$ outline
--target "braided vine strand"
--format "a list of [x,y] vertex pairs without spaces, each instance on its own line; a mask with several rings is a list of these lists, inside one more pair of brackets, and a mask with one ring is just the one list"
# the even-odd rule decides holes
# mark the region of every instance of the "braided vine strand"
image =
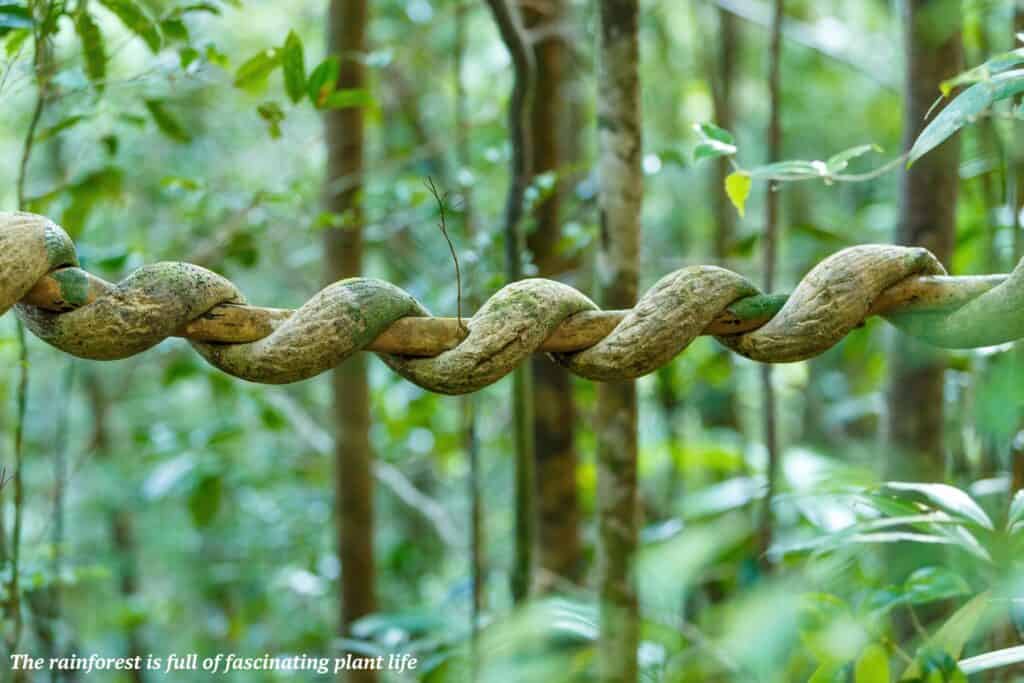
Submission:
[[567,318],[582,311],[597,310],[597,306],[586,296],[566,284],[544,279],[535,278],[515,282],[505,287],[489,299],[467,323],[469,334],[459,345],[432,358],[417,358],[380,354],[387,365],[407,379],[428,390],[446,394],[460,394],[472,392],[499,380],[532,355],[546,338]]
[[308,379],[334,367],[354,353],[364,348],[397,319],[409,316],[428,316],[427,310],[409,294],[389,283],[368,278],[353,278],[337,282],[320,291],[268,336],[256,342],[240,344],[221,344],[190,341],[193,347],[212,365],[236,377],[259,383],[284,384]]
[[[871,314],[882,313],[903,330],[939,346],[962,347],[997,344],[1024,336],[1024,260],[1011,275],[948,279],[937,260],[923,248],[864,244],[837,252],[814,267],[780,308],[775,302],[758,329],[716,337],[740,354],[765,362],[787,362],[812,357],[830,348]],[[160,263],[142,267],[114,286],[77,269],[73,243],[61,229],[43,216],[0,213],[0,315],[24,297],[34,284],[47,280],[52,288],[45,307],[19,302],[16,312],[37,336],[68,353],[92,359],[116,359],[139,353],[219,310],[246,311],[245,298],[229,280],[188,263]],[[260,383],[286,383],[307,379],[335,366],[353,353],[368,348],[397,322],[425,322],[430,313],[408,293],[386,282],[358,277],[329,285],[295,312],[279,311],[265,335],[240,344],[189,340],[209,363],[237,377]],[[723,313],[749,303],[771,301],[737,273],[711,266],[692,266],[663,276],[615,326],[576,351],[561,351],[552,357],[579,375],[599,381],[633,379],[666,364],[700,334],[719,329]],[[383,361],[405,378],[436,393],[459,394],[477,390],[500,379],[536,351],[557,331],[578,318],[602,312],[586,296],[565,284],[533,278],[500,289],[466,324],[466,336],[430,358],[382,352]]]
[[694,266],[680,269],[663,277],[650,288],[609,335],[590,348],[576,353],[553,354],[554,359],[576,374],[597,381],[633,379],[649,373],[666,364],[685,349],[710,323],[725,308],[739,299],[760,293],[758,289],[742,276],[722,268],[711,266]]
[[93,360],[114,360],[129,357],[145,351],[171,336],[184,325],[218,304],[245,302],[244,298],[230,281],[201,267],[186,263],[164,262],[141,267],[89,305],[67,312],[57,313],[22,304],[17,306],[17,313],[30,331],[51,345],[72,355]]
[[934,255],[921,247],[900,247],[884,245],[862,245],[845,249],[824,259],[803,278],[780,311],[762,327],[752,332],[732,337],[718,337],[719,341],[741,355],[762,362],[795,362],[816,356],[830,348],[865,320],[875,300],[891,287],[913,275],[943,275],[947,272]]
[[46,274],[59,268],[78,265],[74,244],[68,235],[58,226],[50,220],[28,213],[0,213],[0,314],[4,313],[18,302]]

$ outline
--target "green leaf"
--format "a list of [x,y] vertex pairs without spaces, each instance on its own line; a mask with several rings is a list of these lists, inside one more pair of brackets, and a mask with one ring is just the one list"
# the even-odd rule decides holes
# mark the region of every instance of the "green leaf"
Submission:
[[64,131],[73,127],[87,118],[85,115],[74,115],[66,118],[51,126],[44,129],[38,133],[35,140],[38,144],[54,137]]
[[166,108],[164,100],[146,100],[145,105],[151,116],[158,127],[166,136],[175,141],[185,143],[191,141],[191,136],[180,121]]
[[735,148],[735,141],[733,135],[728,131],[710,122],[703,122],[694,125],[694,129],[701,138],[706,141],[715,141]]
[[281,137],[280,123],[285,119],[285,114],[282,108],[277,102],[270,101],[260,104],[257,108],[258,113],[267,123],[271,137],[277,139]]
[[828,176],[828,170],[825,162],[819,161],[789,160],[760,166],[749,171],[749,177],[782,181],[804,180]]
[[910,482],[886,482],[881,489],[883,493],[899,498],[909,499],[942,510],[963,520],[990,530],[994,528],[990,519],[981,507],[965,492],[955,487],[945,484]]
[[206,2],[199,2],[181,7],[176,10],[176,14],[181,15],[188,13],[196,13],[205,12],[213,15],[220,16],[221,12],[220,8],[214,4]]
[[906,580],[903,590],[906,601],[915,604],[922,604],[962,596],[970,593],[970,587],[964,579],[957,573],[947,568],[938,566],[917,568]]
[[872,643],[865,648],[856,661],[854,672],[854,683],[891,683],[888,652],[880,645]]
[[331,56],[319,64],[311,73],[307,84],[307,88],[310,99],[318,109],[324,107],[329,96],[336,90],[340,69],[340,62],[337,56]]
[[750,193],[751,185],[751,179],[749,175],[743,172],[737,171],[727,176],[725,180],[725,190],[728,197],[742,218],[745,214],[745,205]]
[[1024,91],[1024,70],[1014,70],[997,75],[990,80],[978,83],[970,87],[953,99],[920,134],[914,143],[909,154],[908,166],[941,144],[965,126],[973,121],[995,102],[1012,97]]
[[306,80],[304,50],[301,40],[295,32],[290,31],[284,44],[281,57],[286,91],[293,103],[297,103],[306,95]]
[[1011,532],[1015,531],[1014,527],[1018,526],[1022,522],[1024,522],[1024,490],[1018,490],[1013,498],[1008,514],[1007,527]]
[[264,50],[254,56],[242,64],[237,71],[234,82],[235,87],[251,91],[257,91],[262,89],[268,77],[281,63],[281,57],[280,50],[273,48]]
[[179,50],[179,58],[182,69],[186,70],[201,57],[200,53],[193,47],[187,46]]
[[357,107],[366,107],[374,105],[374,99],[368,90],[364,89],[346,89],[332,92],[326,99],[322,108],[327,109],[337,109]]
[[75,29],[82,45],[85,69],[86,74],[98,92],[102,92],[105,84],[107,61],[107,56],[103,36],[98,24],[90,14],[84,10],[77,13],[75,20]]
[[1024,646],[1017,646],[989,652],[959,661],[959,668],[967,675],[971,675],[982,672],[1014,665],[1024,662]]
[[736,153],[737,150],[735,146],[726,144],[716,140],[708,140],[700,143],[694,148],[693,156],[694,162],[710,158],[715,158],[725,156],[730,156]]
[[[0,40],[6,36],[5,52],[8,58],[14,57],[19,51],[25,43],[32,35],[30,30],[26,29],[16,29],[11,31],[0,26]],[[6,34],[10,31],[9,35]]]
[[229,65],[229,58],[216,47],[213,43],[208,43],[205,48],[205,59],[211,64],[227,69]]
[[201,528],[208,526],[214,519],[220,507],[223,489],[222,479],[219,475],[207,474],[200,478],[196,485],[190,493],[188,500],[188,507],[194,524]]
[[4,36],[8,33],[16,29],[31,29],[34,25],[33,19],[29,10],[23,6],[11,3],[0,3],[0,37]]
[[994,76],[1024,64],[1024,48],[1015,50],[994,56],[982,64],[945,81],[940,84],[940,91],[945,98],[956,88],[962,86],[989,80]]
[[882,152],[882,148],[875,144],[865,144],[856,146],[836,154],[829,158],[825,163],[827,169],[830,174],[838,173],[846,169],[851,161],[870,152]]
[[163,41],[157,25],[142,6],[134,0],[98,0],[102,5],[115,14],[126,28],[144,41],[151,51],[155,53],[159,51]]
[[162,34],[168,43],[188,43],[190,38],[188,27],[181,18],[170,18],[160,21],[160,27]]
[[[954,613],[924,645],[921,650],[934,650],[942,652],[955,659],[959,658],[966,644],[988,610],[991,597],[990,592],[987,591],[978,595]],[[904,681],[911,680],[922,675],[922,668],[918,657],[904,672],[900,680]]]

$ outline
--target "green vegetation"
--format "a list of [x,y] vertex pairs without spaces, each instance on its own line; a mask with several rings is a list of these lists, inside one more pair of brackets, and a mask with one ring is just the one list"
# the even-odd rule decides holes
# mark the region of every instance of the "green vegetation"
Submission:
[[[351,682],[426,681],[833,683],[1024,681],[1024,360],[1020,344],[939,352],[874,319],[819,357],[766,370],[701,336],[672,363],[632,384],[582,381],[540,355],[509,378],[462,399],[425,392],[365,353],[328,375],[285,386],[249,384],[214,370],[180,338],[111,364],[77,360],[38,341],[11,313],[0,324],[0,681],[205,680],[193,673],[12,671],[14,652],[45,658],[153,657],[187,666],[188,655],[242,659],[378,657],[416,669],[351,672]],[[608,309],[624,309],[667,272],[695,263],[724,266],[771,290],[732,311],[741,320],[771,315],[813,265],[844,247],[874,242],[925,246],[954,274],[1008,273],[1024,254],[1024,5],[1018,0],[570,0],[462,2],[458,0],[0,0],[0,208],[48,215],[74,238],[82,268],[116,283],[145,263],[182,260],[222,273],[255,305],[296,309],[330,281],[361,275],[395,283],[437,314],[466,319],[506,281],[535,275],[569,282]],[[238,665],[224,681],[325,680],[335,671],[253,671]],[[89,282],[68,270],[56,275],[64,302],[76,307],[89,297]]]

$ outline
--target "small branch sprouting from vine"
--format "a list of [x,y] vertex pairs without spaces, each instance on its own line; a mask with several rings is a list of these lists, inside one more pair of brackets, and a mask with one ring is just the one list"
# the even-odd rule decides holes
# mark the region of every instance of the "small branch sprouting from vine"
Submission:
[[440,218],[439,227],[442,234],[447,243],[454,263],[455,269],[457,289],[457,316],[459,328],[464,332],[468,331],[463,319],[462,312],[462,295],[461,272],[458,256],[455,248],[447,230],[446,214],[445,203],[432,178],[428,176],[425,181],[425,184],[435,199],[438,206]]

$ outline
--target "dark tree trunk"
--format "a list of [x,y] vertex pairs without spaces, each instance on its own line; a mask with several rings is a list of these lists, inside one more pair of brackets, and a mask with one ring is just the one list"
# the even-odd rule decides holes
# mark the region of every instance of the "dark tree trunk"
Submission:
[[[604,268],[599,269],[601,304],[606,308],[630,308],[637,302],[642,191],[638,0],[600,0],[598,101],[601,247]],[[598,655],[599,680],[605,683],[631,683],[637,680],[638,603],[633,574],[638,540],[637,481],[637,402],[635,382],[599,383],[597,397],[598,475],[599,586],[601,621]]]
[[[889,397],[889,436],[896,451],[890,470],[895,475],[940,478],[944,470],[943,443],[943,400],[944,362],[941,354],[901,335],[894,344]],[[908,150],[926,123],[925,117],[937,97],[940,82],[961,71],[962,49],[959,27],[942,31],[936,28],[949,22],[936,21],[935,9],[945,5],[948,12],[959,12],[958,5],[941,0],[904,0],[903,11],[906,68],[903,147]],[[895,237],[898,243],[926,247],[948,266],[953,255],[958,187],[959,139],[954,138],[915,163],[902,177],[899,222]]]
[[[139,590],[138,561],[138,547],[131,510],[116,508],[109,511],[110,538],[118,566],[118,586],[121,597],[126,603],[135,600]],[[111,453],[109,415],[111,406],[110,399],[98,376],[90,372],[84,382],[92,414],[93,430],[91,447],[98,461],[110,460]],[[126,656],[131,658],[144,656],[145,649],[140,628],[134,625],[127,625],[124,634]],[[136,683],[143,683],[146,679],[145,671],[138,670],[130,672],[130,679]]]
[[[370,391],[364,354],[356,354],[332,373],[336,430],[336,510],[338,529],[338,551],[341,567],[341,603],[339,633],[349,635],[352,622],[376,610],[374,558],[374,491],[372,475],[372,450],[369,437],[370,415]],[[341,218],[342,226],[327,231],[324,241],[326,278],[329,282],[362,274],[363,246],[361,202],[364,146],[363,113],[359,107],[328,111],[324,118],[328,151],[325,203],[327,210]],[[368,0],[332,0],[329,7],[327,43],[329,52],[341,58],[338,89],[362,88],[365,78],[362,58],[366,51]],[[355,683],[367,683],[377,680],[373,672],[352,672],[348,678]],[[340,179],[351,179],[340,192],[335,188]]]
[[[532,361],[536,476],[537,486],[539,564],[544,574],[574,581],[579,580],[582,568],[580,553],[579,522],[576,481],[575,414],[570,377],[565,369],[538,354]],[[553,0],[543,5],[523,5],[524,24],[534,32],[544,36],[533,43],[536,78],[536,86],[531,109],[530,142],[534,174],[554,172],[557,178],[556,189],[534,209],[535,228],[526,241],[541,277],[559,277],[571,266],[556,250],[561,236],[561,205],[566,186],[564,175],[566,165],[560,140],[560,125],[569,112],[566,94],[566,74],[571,57],[566,39],[558,30],[566,12],[564,0]],[[552,583],[542,577],[540,589],[548,588]]]

